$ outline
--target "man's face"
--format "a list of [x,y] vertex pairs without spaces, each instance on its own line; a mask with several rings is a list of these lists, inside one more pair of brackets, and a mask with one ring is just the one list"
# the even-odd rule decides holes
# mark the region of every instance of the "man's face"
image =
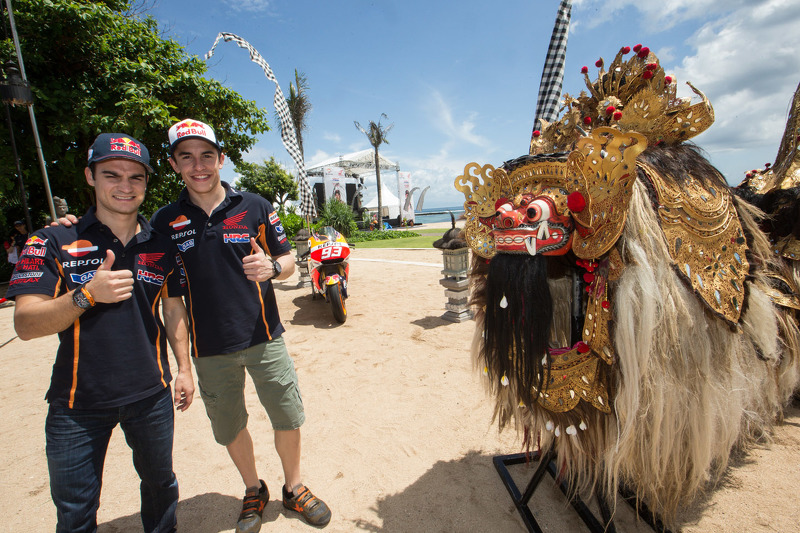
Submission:
[[219,172],[223,165],[224,155],[218,152],[216,148],[208,142],[197,138],[191,138],[181,141],[178,145],[169,161],[175,171],[180,174],[189,192],[199,195],[214,192],[220,185],[220,176]]
[[24,224],[17,224],[16,226],[15,224],[15,228],[20,234],[24,234],[27,233],[26,228]]
[[144,198],[147,182],[146,168],[140,163],[125,159],[111,159],[95,163],[93,173],[89,168],[85,169],[87,183],[94,188],[97,202],[97,209],[99,213],[110,213],[127,215],[136,213]]

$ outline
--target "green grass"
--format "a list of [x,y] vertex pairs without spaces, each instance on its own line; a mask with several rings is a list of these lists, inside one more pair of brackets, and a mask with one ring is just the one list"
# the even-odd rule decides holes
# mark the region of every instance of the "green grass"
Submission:
[[433,248],[433,242],[441,237],[448,230],[444,229],[435,229],[433,228],[419,229],[414,228],[414,232],[421,234],[419,237],[413,237],[393,239],[359,242],[354,245],[356,249],[361,248]]

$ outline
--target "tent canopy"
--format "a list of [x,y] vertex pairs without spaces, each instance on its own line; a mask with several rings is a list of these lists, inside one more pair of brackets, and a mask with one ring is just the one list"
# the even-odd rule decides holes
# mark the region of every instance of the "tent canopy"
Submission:
[[[345,169],[347,175],[356,175],[364,173],[374,173],[375,169],[374,154],[373,148],[364,150],[331,158],[306,169],[308,176],[322,176],[325,167],[337,167]],[[399,164],[384,157],[379,153],[379,163],[381,170],[399,170]]]
[[[387,188],[385,184],[382,184],[382,206],[384,210],[383,215],[392,218],[398,218],[400,211],[400,200],[391,190]],[[378,206],[377,192],[374,197],[363,205],[368,209],[377,210]]]

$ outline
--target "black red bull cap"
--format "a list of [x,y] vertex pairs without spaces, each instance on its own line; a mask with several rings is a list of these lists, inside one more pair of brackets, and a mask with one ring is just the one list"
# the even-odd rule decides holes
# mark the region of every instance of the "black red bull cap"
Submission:
[[181,141],[191,138],[198,138],[207,141],[216,147],[218,151],[221,151],[221,147],[212,128],[208,125],[202,122],[192,119],[185,119],[172,126],[169,130],[170,155],[172,155],[176,147]]
[[150,157],[149,152],[146,146],[135,138],[123,133],[103,133],[98,136],[89,150],[87,166],[100,161],[111,159],[128,159],[143,164],[149,173],[153,173],[153,169],[150,165]]

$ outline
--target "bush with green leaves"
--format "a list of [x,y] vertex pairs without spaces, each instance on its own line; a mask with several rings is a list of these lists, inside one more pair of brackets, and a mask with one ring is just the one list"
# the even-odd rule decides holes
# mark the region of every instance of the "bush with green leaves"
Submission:
[[331,199],[326,202],[321,213],[317,227],[331,226],[346,238],[348,238],[357,231],[357,226],[352,209],[347,204],[335,199]]
[[380,231],[356,231],[348,238],[348,242],[354,243],[381,240],[385,240],[402,238],[417,237],[421,236],[421,234],[416,232],[410,231],[386,230]]
[[299,230],[304,226],[305,220],[297,211],[296,207],[290,205],[286,208],[282,207],[277,211],[285,232],[290,242],[293,242],[294,238]]

